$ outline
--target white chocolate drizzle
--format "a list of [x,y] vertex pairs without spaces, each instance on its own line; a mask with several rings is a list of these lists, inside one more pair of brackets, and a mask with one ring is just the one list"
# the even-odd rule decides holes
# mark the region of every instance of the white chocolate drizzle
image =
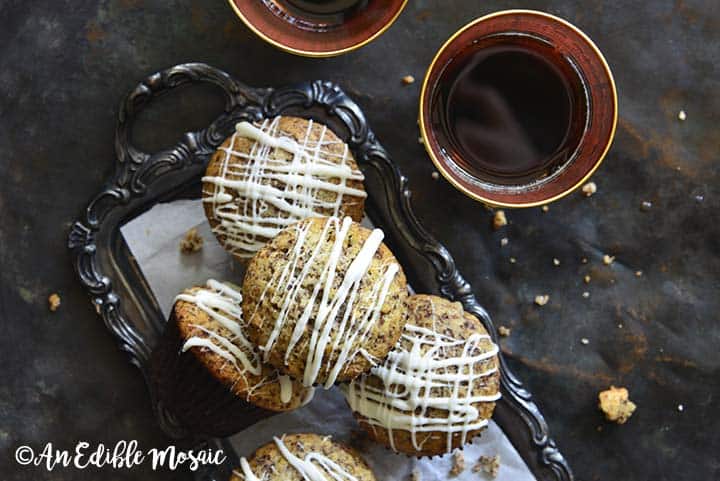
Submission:
[[[317,142],[310,139],[314,122],[310,119],[302,144],[279,131],[279,116],[271,120],[267,119],[257,126],[247,122],[238,123],[228,148],[220,148],[224,153],[219,175],[202,177],[204,188],[203,202],[210,204],[213,216],[219,223],[212,229],[216,235],[224,237],[225,246],[235,255],[242,258],[248,258],[286,227],[309,216],[341,216],[344,195],[362,199],[366,197],[364,190],[347,186],[348,181],[364,181],[363,173],[350,167],[348,147],[342,141],[326,139],[327,127],[323,126]],[[234,150],[238,136],[255,141],[248,154]],[[279,159],[271,153],[278,148],[293,155],[290,160]],[[343,144],[343,154],[331,153],[327,147],[333,144]],[[332,192],[331,200],[320,200],[319,192]],[[233,162],[233,158],[241,158],[241,162]]]
[[[370,372],[342,387],[351,410],[362,415],[373,429],[377,426],[387,430],[391,449],[396,450],[393,430],[410,431],[413,448],[420,450],[431,434],[418,437],[418,433],[434,433],[439,432],[447,434],[447,451],[451,452],[453,436],[459,433],[461,443],[466,444],[468,433],[485,427],[489,421],[480,417],[480,413],[475,404],[483,402],[492,402],[500,399],[500,394],[486,395],[474,395],[473,391],[477,384],[497,371],[496,365],[488,366],[487,362],[499,352],[495,344],[488,350],[480,346],[481,341],[491,339],[488,335],[474,333],[466,339],[456,339],[440,333],[433,329],[407,324],[395,348],[391,351],[382,365],[372,367]],[[367,382],[371,375],[377,377],[380,382],[379,387]],[[444,411],[443,415],[436,417],[429,414],[430,409]]]
[[[302,345],[307,346],[308,352],[302,381],[304,386],[313,386],[323,368],[328,372],[324,388],[332,387],[341,371],[362,351],[359,347],[353,350],[353,346],[362,346],[380,317],[381,311],[392,282],[400,267],[394,262],[384,264],[382,273],[374,283],[361,291],[360,287],[382,242],[384,235],[380,229],[373,230],[341,278],[336,281],[338,265],[343,256],[343,246],[353,221],[347,216],[341,221],[336,218],[327,218],[316,245],[307,245],[307,239],[312,223],[298,224],[295,243],[287,254],[284,265],[277,269],[257,302],[259,307],[265,299],[269,287],[273,287],[272,297],[266,301],[280,307],[266,343],[260,347],[266,361],[291,312],[300,312],[290,337],[285,355],[285,364],[307,330],[311,330],[309,336]],[[314,267],[319,271],[319,276],[307,301],[302,296],[308,274]],[[328,345],[336,356],[335,362],[331,364],[324,356]],[[329,251],[322,248],[333,238]]]
[[[247,399],[262,386],[275,382],[279,383],[281,403],[287,404],[291,401],[293,392],[291,379],[287,376],[281,375],[275,370],[263,369],[264,365],[256,347],[245,337],[241,293],[226,284],[211,279],[206,282],[206,286],[193,292],[184,292],[176,297],[176,301],[192,303],[232,334],[228,336],[219,330],[212,330],[200,325],[190,325],[204,334],[204,336],[196,335],[187,339],[182,347],[182,353],[194,347],[211,351],[227,361],[243,379],[248,388]],[[311,393],[307,393],[306,399],[311,399]],[[249,375],[254,376],[254,380],[249,379]]]
[[[308,453],[302,458],[298,457],[289,450],[281,438],[275,437],[273,439],[279,451],[289,464],[293,468],[301,475],[303,480],[308,481],[357,481],[357,478],[348,473],[341,465],[319,452],[312,452]],[[235,474],[241,476],[244,481],[263,481],[266,477],[259,478],[254,474],[248,463],[246,457],[240,459],[240,472],[234,471]]]

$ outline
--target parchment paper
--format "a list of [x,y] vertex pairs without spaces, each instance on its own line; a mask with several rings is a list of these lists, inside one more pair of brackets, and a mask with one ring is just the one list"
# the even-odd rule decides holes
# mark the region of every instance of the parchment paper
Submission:
[[[170,203],[160,204],[123,226],[121,231],[130,249],[153,291],[166,317],[169,313],[176,295],[187,287],[204,284],[207,279],[227,280],[241,285],[242,269],[216,241],[205,218],[200,200],[181,200]],[[241,456],[248,456],[258,447],[270,441],[274,436],[292,432],[313,432],[332,435],[335,440],[349,442],[359,428],[338,389],[327,391],[317,388],[314,400],[308,405],[296,411],[277,415],[262,421],[232,437],[231,441]],[[463,481],[490,479],[486,474],[473,473],[471,469],[481,455],[500,455],[501,465],[497,481],[529,481],[535,479],[498,425],[491,421],[487,430],[464,449],[466,471],[452,480]],[[423,481],[436,481],[448,479],[452,461],[451,455],[419,460],[396,454],[372,442],[366,440],[353,443],[361,452],[376,474],[378,480],[406,480],[416,466],[420,471]],[[179,253],[179,242],[187,231],[195,226],[205,241],[202,251],[188,255]]]

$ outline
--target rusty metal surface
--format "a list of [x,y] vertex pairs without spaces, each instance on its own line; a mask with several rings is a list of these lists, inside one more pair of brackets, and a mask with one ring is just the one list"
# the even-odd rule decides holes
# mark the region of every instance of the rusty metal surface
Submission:
[[[342,84],[362,107],[376,133],[410,180],[416,210],[424,224],[451,250],[496,322],[513,328],[502,347],[544,411],[557,442],[580,480],[713,479],[720,476],[720,401],[720,326],[717,320],[720,297],[719,151],[720,147],[720,9],[715,1],[518,2],[414,1],[385,35],[365,48],[336,59],[316,60],[292,57],[262,43],[238,22],[225,2],[135,0],[0,2],[0,125],[0,320],[4,329],[0,342],[0,471],[3,479],[96,479],[98,472],[19,470],[11,458],[18,444],[72,446],[79,440],[112,443],[120,439],[137,439],[146,449],[166,442],[155,427],[142,379],[114,345],[74,278],[65,242],[69,225],[108,174],[114,157],[112,142],[118,100],[147,73],[183,61],[206,61],[226,70],[251,85],[278,85],[322,77]],[[620,96],[620,119],[616,142],[594,179],[599,191],[588,199],[577,193],[552,205],[546,214],[539,209],[508,212],[509,226],[493,233],[490,212],[430,175],[434,169],[417,140],[416,118],[419,82],[404,87],[399,80],[409,73],[419,79],[441,42],[468,20],[489,12],[510,7],[536,8],[563,16],[587,32],[603,50],[615,74]],[[158,123],[162,137],[137,139],[151,147],[173,144],[180,132],[205,125],[222,107],[217,92],[203,90],[160,102],[143,120]],[[639,409],[625,426],[606,424],[596,408],[597,392],[611,384],[627,386]],[[184,479],[180,473],[150,473],[148,468],[109,473],[109,479]],[[49,313],[45,298],[58,291],[64,303],[56,313]],[[549,294],[550,302],[542,308],[532,304],[537,294]],[[602,264],[603,254],[615,255],[613,265]],[[685,122],[676,117],[681,109],[688,113]]]

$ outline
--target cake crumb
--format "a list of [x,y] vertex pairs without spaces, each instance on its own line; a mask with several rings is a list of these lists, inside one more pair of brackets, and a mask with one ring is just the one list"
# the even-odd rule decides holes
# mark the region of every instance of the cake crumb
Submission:
[[415,80],[414,76],[410,75],[405,75],[407,76],[402,77],[402,83],[405,85],[409,85],[415,82]]
[[589,343],[589,339],[585,338],[581,338],[581,341],[580,342],[584,345],[588,345]]
[[412,471],[411,476],[411,481],[422,481],[422,478],[420,472],[418,468],[416,468]]
[[543,205],[542,207],[541,205],[541,210],[543,213],[547,213],[549,210],[549,206],[547,205]]
[[536,296],[534,301],[538,306],[542,306],[546,305],[549,301],[549,295],[545,294],[547,295],[538,295]]
[[678,114],[678,118],[680,121],[684,121],[687,119],[687,115],[685,111],[684,110],[680,110]]
[[589,298],[590,294],[588,291],[584,291],[582,294],[582,297],[585,298]]
[[180,251],[184,254],[190,254],[198,252],[202,249],[204,240],[196,228],[192,228],[187,231],[184,237],[180,243]]
[[599,408],[604,412],[607,419],[618,424],[624,424],[630,417],[636,409],[636,405],[629,399],[629,394],[627,389],[623,387],[618,388],[612,386],[607,390],[600,392],[598,396],[599,400]]
[[515,264],[517,261],[515,257],[511,257],[510,256],[509,261],[511,264]]
[[433,180],[438,180],[440,176],[438,172],[436,171],[434,171],[431,175],[431,176]]
[[581,262],[582,264],[586,264],[588,263],[588,259],[586,257],[582,257],[584,258],[581,258]]
[[418,143],[420,144],[424,144],[424,141],[422,136],[419,136],[418,139]]
[[496,455],[494,456],[480,456],[480,457],[477,463],[473,468],[473,472],[483,472],[488,474],[492,478],[496,478],[499,472],[500,466],[500,455]]
[[583,279],[586,284],[589,284],[591,281],[591,276],[589,275],[585,275]]
[[559,266],[560,264],[560,260],[556,258],[553,258],[553,263],[555,266]]
[[453,464],[449,474],[452,476],[458,476],[464,471],[465,467],[465,461],[463,452],[459,450],[456,450],[453,456]]
[[586,197],[590,197],[591,196],[597,192],[597,185],[593,182],[592,181],[587,183],[582,187],[582,191]]
[[51,312],[55,312],[59,308],[61,304],[61,300],[60,296],[56,293],[52,293],[48,298],[49,309]]
[[639,270],[635,272],[635,276],[637,277],[641,277],[643,274],[644,273],[640,270]]
[[503,247],[507,245],[509,241],[508,238],[505,237],[500,240],[500,244],[502,248]]
[[498,328],[498,334],[502,337],[506,337],[510,336],[511,333],[511,329],[503,325],[500,325]]
[[678,404],[677,409],[679,412],[683,412],[684,411],[684,407],[683,404]]
[[497,210],[494,215],[493,220],[493,227],[496,231],[497,230],[506,225],[507,225],[507,219],[504,211],[502,210]]
[[605,254],[602,259],[602,260],[605,265],[609,265],[613,263],[615,259],[615,256],[611,256],[607,254]]

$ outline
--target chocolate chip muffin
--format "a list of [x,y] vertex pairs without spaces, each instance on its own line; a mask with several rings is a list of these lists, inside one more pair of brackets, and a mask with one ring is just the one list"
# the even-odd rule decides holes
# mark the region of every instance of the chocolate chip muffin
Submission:
[[243,286],[243,307],[248,323],[248,336],[263,352],[264,360],[308,386],[319,383],[328,388],[337,381],[349,381],[369,369],[372,363],[383,359],[398,339],[406,318],[407,284],[401,267],[390,251],[382,242],[384,234],[380,229],[368,230],[347,217],[342,220],[335,218],[313,218],[302,221],[284,230],[254,256],[248,266]]
[[325,125],[306,119],[281,116],[255,123],[242,122],[237,125],[235,133],[224,142],[210,160],[203,181],[202,197],[204,209],[213,231],[220,243],[240,261],[246,261],[267,242],[285,228],[304,218],[319,216],[349,216],[358,221],[362,220],[365,195],[363,177],[348,147]]
[[315,434],[287,434],[259,448],[249,459],[241,458],[239,467],[234,470],[230,481],[297,481],[321,479],[343,481],[376,481],[375,475],[359,454],[350,448],[332,441],[330,436],[322,436]]
[[227,435],[275,412],[292,410],[309,401],[313,391],[261,361],[259,353],[246,337],[241,305],[242,297],[238,287],[210,279],[205,286],[189,288],[177,297],[164,336],[153,358],[153,375],[157,393],[165,408],[187,429],[210,435]]
[[382,364],[373,367],[370,372],[342,387],[349,405],[359,422],[371,438],[399,452],[415,456],[432,456],[449,452],[465,444],[486,427],[494,408],[494,403],[500,397],[499,386],[498,349],[478,319],[463,310],[461,305],[436,296],[415,294],[407,299],[409,318],[398,343]]

